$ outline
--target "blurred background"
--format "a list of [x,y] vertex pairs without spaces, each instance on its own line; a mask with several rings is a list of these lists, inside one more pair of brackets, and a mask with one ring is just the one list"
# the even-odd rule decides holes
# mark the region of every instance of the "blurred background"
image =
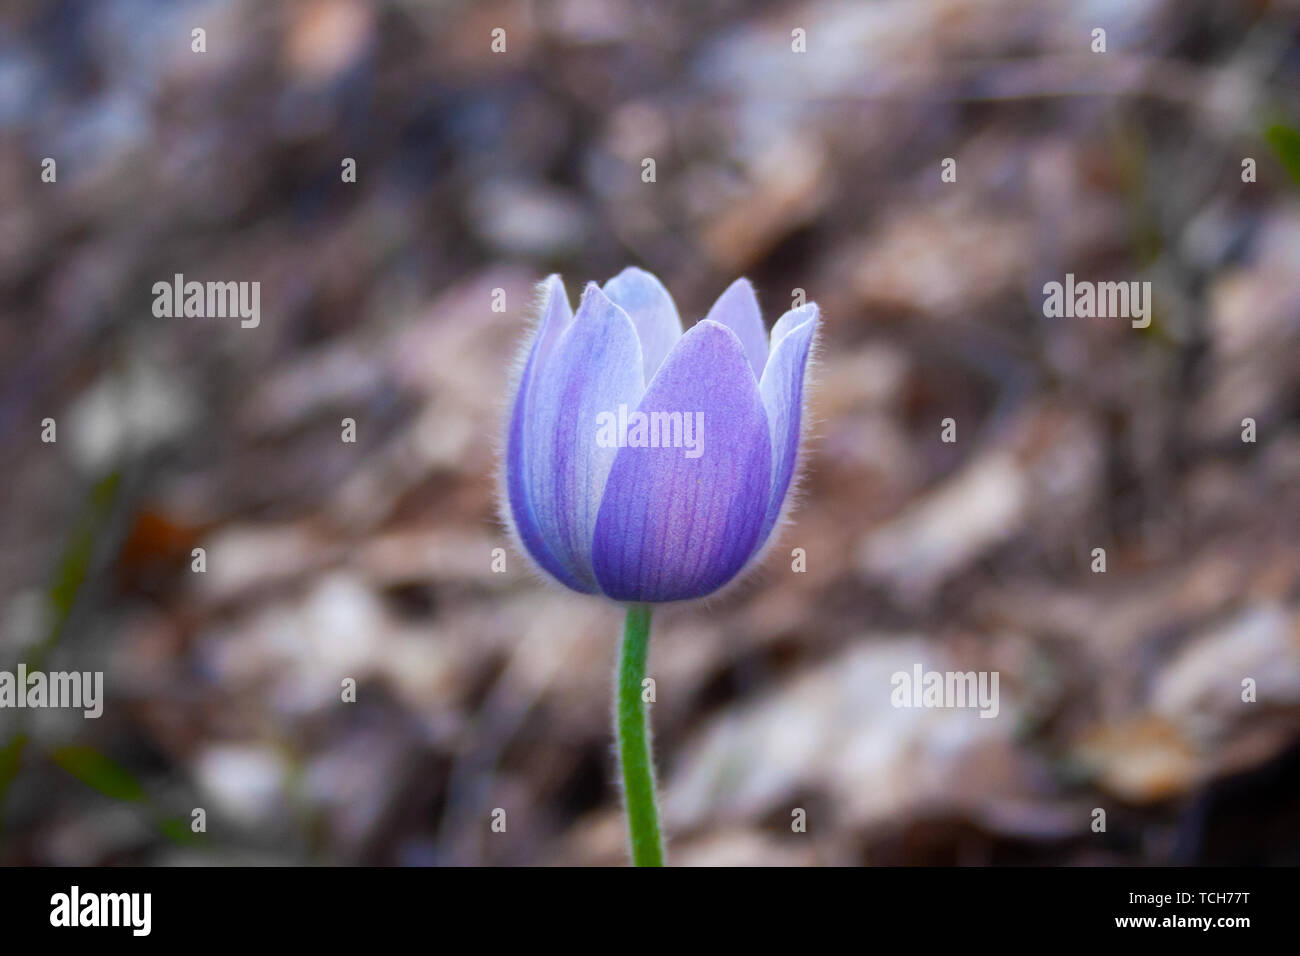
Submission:
[[[652,713],[672,863],[709,865],[1300,863],[1300,3],[1174,0],[783,2],[190,2],[9,0],[0,19],[0,669],[104,670],[105,712],[0,710],[0,864],[622,864],[626,858],[609,725],[619,609],[539,583],[516,553],[494,574],[492,549],[510,546],[496,518],[493,467],[508,377],[541,276],[562,272],[572,295],[634,263],[661,275],[689,325],[738,274],[754,280],[769,324],[803,291],[826,315],[803,504],[754,581],[720,599],[657,614],[649,669],[658,686]],[[890,675],[914,667],[1000,673],[1000,713],[892,708]],[[1065,276],[1153,283],[1153,321],[1044,318],[1042,286]],[[185,279],[261,282],[261,320],[154,317],[152,284]]]

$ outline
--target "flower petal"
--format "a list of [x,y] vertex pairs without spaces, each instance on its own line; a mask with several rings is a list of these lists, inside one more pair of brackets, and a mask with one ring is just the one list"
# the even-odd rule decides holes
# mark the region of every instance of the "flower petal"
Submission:
[[786,313],[773,328],[771,353],[759,384],[759,388],[771,432],[772,465],[771,470],[772,485],[762,532],[762,540],[766,540],[779,516],[795,471],[802,430],[804,385],[808,359],[819,320],[818,306],[810,304]]
[[768,337],[754,290],[748,279],[742,277],[733,282],[714,303],[706,318],[721,323],[734,331],[742,343],[747,358],[756,380],[761,376],[768,357]]
[[[598,447],[596,418],[600,412],[637,404],[644,390],[640,346],[631,319],[594,285],[589,283],[575,317],[534,370],[531,393],[516,402],[515,417],[521,424],[518,450],[512,425],[509,462],[511,502],[521,539],[539,565],[570,587],[590,593],[596,590],[591,567],[591,540],[604,486],[618,448]],[[546,328],[539,333],[539,343],[545,343]]]
[[792,309],[781,316],[774,325],[770,335],[770,346],[769,353],[774,352],[781,339],[792,330],[808,321],[819,317],[819,310],[816,303],[808,303],[798,308]]
[[579,588],[579,583],[572,570],[560,562],[546,543],[537,524],[529,496],[528,476],[530,463],[526,454],[526,431],[531,403],[539,368],[552,351],[555,343],[572,321],[573,314],[562,282],[558,275],[551,275],[537,287],[541,298],[540,317],[531,339],[514,397],[506,440],[506,452],[504,494],[508,508],[504,510],[523,547],[541,568],[570,587]]
[[672,601],[704,596],[726,584],[745,564],[756,546],[770,495],[771,447],[768,427],[759,391],[736,333],[715,322],[704,319],[687,332],[666,359],[637,409],[641,412],[682,412],[684,446],[689,415],[696,457],[687,457],[693,447],[620,447],[606,485],[593,539],[593,568],[602,592],[620,601]]
[[682,326],[677,309],[668,291],[653,274],[630,266],[604,284],[603,291],[608,298],[627,312],[635,327],[641,343],[645,383],[649,383],[667,355],[682,334]]

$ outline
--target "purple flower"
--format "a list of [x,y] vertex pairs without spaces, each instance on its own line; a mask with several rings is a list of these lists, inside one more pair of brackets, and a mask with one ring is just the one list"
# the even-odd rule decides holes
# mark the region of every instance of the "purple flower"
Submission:
[[504,457],[503,512],[524,550],[543,571],[574,590],[631,602],[665,602],[702,597],[726,585],[759,555],[781,516],[796,469],[802,429],[805,374],[820,315],[814,303],[786,312],[767,335],[751,284],[742,278],[730,285],[702,320],[685,333],[670,294],[652,274],[630,267],[602,287],[590,282],[574,315],[558,275],[541,283],[541,314],[512,402]]

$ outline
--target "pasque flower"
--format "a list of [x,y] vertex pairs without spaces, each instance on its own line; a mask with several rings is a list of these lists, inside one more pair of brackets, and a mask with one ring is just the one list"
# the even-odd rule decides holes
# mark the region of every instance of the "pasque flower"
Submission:
[[631,267],[601,286],[590,283],[575,314],[558,275],[542,282],[540,320],[523,364],[510,413],[504,459],[504,510],[524,550],[543,571],[573,590],[638,604],[700,598],[724,586],[757,559],[782,515],[796,470],[802,430],[806,368],[819,320],[815,303],[786,312],[767,335],[752,285],[742,277],[725,290],[704,318],[684,333],[673,299],[657,278]]
[[575,315],[557,275],[542,282],[540,320],[523,362],[511,407],[504,455],[503,512],[524,550],[544,572],[576,591],[602,595],[628,604],[616,686],[615,725],[633,862],[645,866],[663,865],[646,705],[641,695],[646,668],[652,603],[704,597],[722,587],[755,561],[782,515],[795,473],[802,431],[805,376],[818,323],[818,309],[813,303],[785,313],[767,335],[751,284],[740,278],[721,295],[705,317],[685,333],[671,296],[655,276],[630,267],[601,287],[589,283]]

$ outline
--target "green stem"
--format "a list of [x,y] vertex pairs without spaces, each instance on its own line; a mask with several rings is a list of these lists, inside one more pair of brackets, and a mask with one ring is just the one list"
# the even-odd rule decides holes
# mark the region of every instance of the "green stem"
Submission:
[[617,680],[617,701],[616,716],[619,758],[621,765],[633,863],[637,866],[663,866],[663,852],[659,829],[655,790],[655,777],[649,737],[647,710],[641,695],[648,650],[651,609],[648,605],[634,604],[628,607]]

